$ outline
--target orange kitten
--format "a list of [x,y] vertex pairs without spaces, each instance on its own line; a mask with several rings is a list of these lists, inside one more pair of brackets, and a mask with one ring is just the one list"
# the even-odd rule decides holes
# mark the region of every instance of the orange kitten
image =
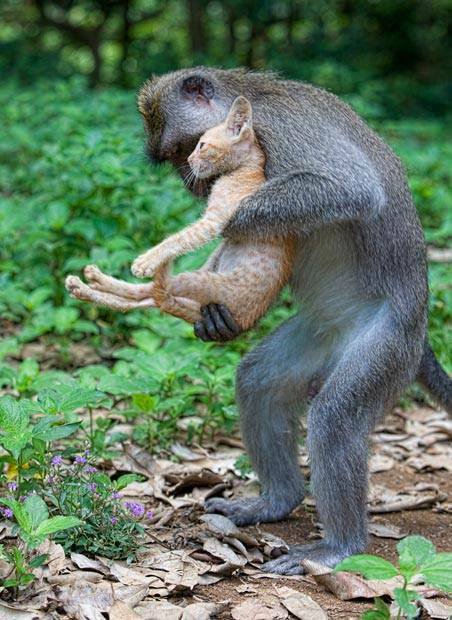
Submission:
[[226,120],[221,124],[205,132],[188,160],[194,176],[201,179],[219,177],[213,185],[205,212],[200,219],[137,258],[133,264],[132,271],[138,277],[154,277],[154,282],[143,285],[133,285],[106,276],[95,267],[88,267],[84,272],[92,287],[88,287],[72,275],[67,280],[66,286],[73,296],[100,304],[124,310],[140,307],[158,306],[161,310],[193,323],[201,318],[200,308],[210,303],[222,304],[228,307],[233,317],[242,330],[249,329],[265,312],[289,278],[292,266],[294,247],[292,240],[278,239],[262,242],[224,240],[200,270],[170,277],[170,266],[173,259],[198,248],[221,235],[223,229],[244,198],[256,192],[265,181],[264,168],[265,158],[252,127],[252,112],[250,103],[243,97],[238,97],[234,102]]

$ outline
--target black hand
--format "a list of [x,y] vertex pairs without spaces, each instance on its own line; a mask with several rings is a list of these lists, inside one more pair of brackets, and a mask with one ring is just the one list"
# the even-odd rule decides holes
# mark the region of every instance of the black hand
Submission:
[[241,332],[241,330],[232,317],[227,307],[223,305],[210,304],[201,308],[202,319],[196,322],[194,326],[194,331],[196,336],[204,341],[214,341],[225,342],[236,338]]

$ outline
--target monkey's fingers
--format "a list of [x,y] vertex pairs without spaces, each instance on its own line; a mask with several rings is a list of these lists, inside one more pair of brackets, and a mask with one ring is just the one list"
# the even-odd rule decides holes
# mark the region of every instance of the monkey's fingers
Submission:
[[195,335],[205,341],[216,341],[225,342],[233,339],[241,333],[241,330],[226,307],[222,305],[210,304],[201,309],[202,319],[195,324]]

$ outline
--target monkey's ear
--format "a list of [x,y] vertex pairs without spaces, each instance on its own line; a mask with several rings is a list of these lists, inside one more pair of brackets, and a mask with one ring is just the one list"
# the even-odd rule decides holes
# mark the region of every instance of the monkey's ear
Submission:
[[250,102],[244,96],[240,96],[235,99],[227,116],[226,123],[227,130],[234,136],[238,137],[244,128],[251,128],[252,124],[252,110]]
[[213,98],[215,91],[213,84],[210,81],[203,77],[198,75],[192,75],[192,76],[185,78],[182,83],[182,92],[183,96],[198,104],[206,105]]

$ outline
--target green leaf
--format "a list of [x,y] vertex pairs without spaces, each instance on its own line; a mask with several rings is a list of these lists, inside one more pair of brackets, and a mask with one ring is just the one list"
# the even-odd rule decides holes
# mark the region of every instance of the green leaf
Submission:
[[32,529],[36,530],[41,523],[48,518],[49,514],[47,506],[44,500],[40,496],[33,494],[27,497],[24,502],[24,507],[30,518]]
[[55,516],[42,522],[35,532],[37,536],[48,536],[51,534],[81,525],[83,522],[79,519],[75,517],[71,516]]
[[48,558],[48,554],[43,554],[36,556],[30,560],[29,565],[30,568],[36,568],[42,565],[46,562]]
[[347,557],[335,567],[334,572],[343,571],[361,573],[365,577],[369,579],[387,579],[395,576],[399,574],[398,569],[388,561],[382,558],[376,556],[365,554],[361,554]]
[[135,474],[126,474],[121,476],[116,480],[114,484],[116,489],[120,490],[124,488],[133,482],[143,480],[143,477]]
[[30,515],[22,504],[16,500],[4,498],[0,498],[0,503],[10,508],[13,512],[15,518],[18,524],[23,531],[29,535],[32,531],[32,521]]
[[431,541],[419,535],[413,535],[405,538],[397,544],[397,548],[399,555],[399,564],[401,574],[409,581],[423,563],[435,555],[435,547]]
[[55,440],[64,438],[69,436],[75,432],[80,428],[80,423],[73,423],[69,424],[55,425],[48,429],[44,431],[36,430],[36,426],[33,432],[33,436],[46,442],[55,441]]
[[388,605],[380,598],[374,598],[374,608],[365,612],[361,617],[361,620],[390,620],[390,609]]
[[437,588],[447,593],[452,592],[452,552],[444,552],[442,553],[438,553],[422,565],[419,570],[427,584]]
[[406,617],[410,620],[416,618],[418,610],[416,605],[410,601],[416,600],[418,596],[417,592],[404,589],[405,588],[394,588],[394,598],[396,602]]

